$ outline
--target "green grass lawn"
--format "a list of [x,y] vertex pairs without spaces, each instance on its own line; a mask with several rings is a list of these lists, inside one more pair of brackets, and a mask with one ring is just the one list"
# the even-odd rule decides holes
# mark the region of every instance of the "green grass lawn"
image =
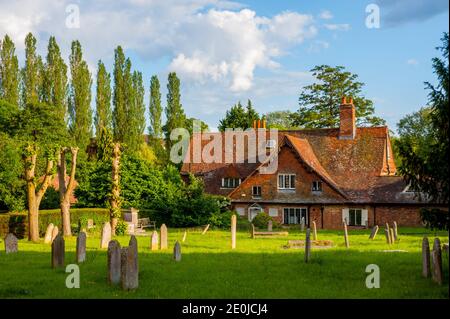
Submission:
[[[399,232],[400,241],[389,247],[386,243],[382,228],[374,241],[368,240],[369,230],[350,231],[350,249],[344,248],[343,231],[318,231],[318,239],[333,240],[335,247],[328,249],[313,249],[310,264],[304,264],[304,249],[283,249],[288,239],[304,239],[305,235],[297,230],[289,230],[289,237],[251,239],[248,232],[238,232],[236,249],[231,251],[230,232],[213,230],[204,235],[199,232],[188,233],[187,240],[182,246],[182,260],[176,263],[172,258],[172,249],[176,240],[181,241],[183,229],[169,229],[169,249],[162,251],[150,251],[150,237],[138,237],[139,257],[139,290],[124,293],[119,287],[110,287],[106,282],[107,268],[106,249],[99,249],[99,237],[91,235],[87,239],[87,261],[80,265],[81,289],[69,289],[65,287],[66,274],[64,269],[53,270],[50,266],[50,245],[33,244],[23,240],[19,241],[19,253],[5,255],[3,239],[0,245],[0,298],[448,298],[448,256],[443,252],[444,285],[440,286],[421,276],[421,242],[424,234],[428,234],[431,246],[436,233],[423,229],[401,228]],[[366,276],[365,269],[368,264],[377,264],[380,269],[380,289],[368,289],[365,285]],[[75,257],[76,237],[66,239],[66,264],[72,263]],[[448,242],[448,232],[438,232],[441,242]],[[122,245],[128,245],[129,236],[117,237]],[[381,252],[387,249],[399,249],[407,252]]]

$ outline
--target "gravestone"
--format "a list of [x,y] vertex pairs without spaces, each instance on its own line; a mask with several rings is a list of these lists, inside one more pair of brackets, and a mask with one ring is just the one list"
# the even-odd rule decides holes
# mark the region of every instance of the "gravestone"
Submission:
[[131,208],[129,212],[124,213],[124,221],[132,224],[136,229],[138,225],[138,212],[140,211],[134,208]]
[[440,285],[442,285],[443,279],[442,258],[441,246],[439,238],[435,238],[433,248],[433,250],[431,254],[432,260],[432,279]]
[[236,215],[232,215],[231,218],[231,248],[234,249],[236,248],[236,227],[237,219]]
[[108,282],[111,284],[119,284],[121,280],[121,250],[120,243],[116,240],[111,240],[108,245],[107,257],[108,267]]
[[60,235],[62,234],[58,234],[54,240],[53,240],[51,248],[52,248],[51,252],[52,262],[52,268],[63,267],[64,267],[65,253],[65,242],[63,236]]
[[390,244],[390,236],[389,229],[387,228],[385,228],[385,232],[386,240],[387,244]]
[[308,227],[306,231],[305,249],[305,263],[309,263],[308,262],[310,258],[311,243],[310,236],[310,230]]
[[344,229],[344,236],[345,244],[346,248],[349,248],[349,242],[348,235],[347,226],[346,222],[343,223]]
[[53,230],[52,231],[52,235],[51,242],[53,242],[59,233],[59,230],[57,226],[54,226]]
[[121,274],[122,290],[128,290],[137,289],[139,284],[139,280],[138,253],[137,240],[132,234],[128,247],[121,249]]
[[158,235],[157,231],[153,231],[151,238],[151,250],[158,250],[159,246],[158,248]]
[[52,235],[54,227],[54,224],[52,223],[50,223],[47,228],[45,234],[44,239],[44,243],[49,244],[47,243],[51,243],[53,237]]
[[312,222],[313,230],[313,240],[317,240],[317,230],[315,221]]
[[174,256],[174,260],[176,261],[180,261],[181,259],[181,246],[177,240],[174,246],[173,252]]
[[398,240],[398,237],[397,224],[395,220],[393,223],[393,240],[396,241]]
[[76,261],[77,263],[81,263],[85,261],[86,259],[86,233],[84,232],[80,232],[77,237],[76,246]]
[[88,219],[87,222],[87,229],[91,229],[94,228],[94,223],[93,219]]
[[390,229],[389,225],[390,224],[386,223],[387,237],[387,242],[388,244],[392,244]]
[[187,231],[185,230],[182,238],[182,242],[185,242],[187,235]]
[[255,228],[252,222],[251,224],[251,238],[255,238]]
[[207,224],[205,228],[202,233],[202,235],[206,234],[206,233],[208,230],[210,226],[210,224]]
[[272,232],[273,227],[273,223],[272,220],[269,220],[268,223],[268,231],[271,232]]
[[302,216],[300,225],[300,229],[303,233],[304,230],[305,224],[305,218],[303,217]]
[[108,248],[108,245],[111,240],[111,226],[110,222],[105,222],[102,228],[101,239],[100,248]]
[[6,254],[10,253],[14,253],[18,251],[18,240],[14,234],[10,233],[5,237],[4,241],[5,247],[5,252]]
[[165,224],[162,224],[160,228],[160,249],[167,249],[168,247],[168,241],[167,228]]
[[373,240],[373,238],[374,240],[377,234],[379,229],[378,226],[378,225],[375,225],[372,229],[371,233],[369,237],[369,239]]
[[394,229],[392,228],[389,229],[390,233],[390,243],[393,244],[395,243],[394,236]]
[[423,277],[427,278],[429,277],[431,272],[430,267],[430,254],[429,241],[427,237],[424,237],[422,243],[422,273]]

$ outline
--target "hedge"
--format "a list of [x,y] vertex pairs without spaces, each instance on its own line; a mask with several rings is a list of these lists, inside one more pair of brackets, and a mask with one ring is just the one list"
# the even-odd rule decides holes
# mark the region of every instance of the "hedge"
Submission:
[[[3,238],[8,233],[14,233],[19,238],[24,238],[27,236],[28,228],[28,217],[26,212],[22,213],[12,213],[0,214],[0,234]],[[78,225],[79,220],[93,219],[94,223],[99,225],[109,220],[109,210],[105,208],[73,208],[70,210],[71,216],[71,225]],[[61,229],[61,217],[59,209],[55,209],[51,210],[39,210],[39,228],[40,236],[43,236],[49,223],[52,223],[60,229]]]

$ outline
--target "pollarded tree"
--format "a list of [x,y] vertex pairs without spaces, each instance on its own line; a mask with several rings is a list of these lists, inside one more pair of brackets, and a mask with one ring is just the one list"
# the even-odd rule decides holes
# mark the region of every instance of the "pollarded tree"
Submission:
[[335,127],[339,125],[339,106],[343,96],[352,96],[356,110],[357,125],[367,125],[371,126],[384,125],[384,120],[378,117],[374,116],[374,109],[373,102],[362,95],[362,88],[364,84],[358,81],[358,76],[349,72],[342,66],[333,67],[326,65],[320,65],[311,70],[312,74],[319,81],[303,88],[299,98],[300,109],[296,113],[292,114],[292,125],[304,128],[322,128]]
[[99,61],[98,64],[97,81],[96,90],[96,112],[95,117],[96,137],[100,136],[102,128],[112,129],[112,122],[111,99],[111,83],[110,74],[106,70],[105,66],[102,61]]
[[110,209],[110,215],[111,229],[112,235],[115,235],[115,231],[118,221],[118,220],[121,215],[121,204],[122,200],[120,194],[120,167],[121,147],[120,143],[114,143],[112,149],[112,182],[111,193],[109,197]]
[[0,98],[18,107],[19,103],[19,73],[18,60],[15,54],[15,48],[14,44],[8,35],[5,35],[0,47]]
[[[64,147],[59,150],[57,161],[57,165],[59,184],[60,204],[62,223],[62,230],[64,236],[71,236],[70,211],[70,199],[76,185],[75,182],[75,177],[77,161],[78,149],[77,147],[73,147],[69,148]],[[66,155],[67,151],[71,153],[71,165],[70,174],[67,181],[66,176]]]

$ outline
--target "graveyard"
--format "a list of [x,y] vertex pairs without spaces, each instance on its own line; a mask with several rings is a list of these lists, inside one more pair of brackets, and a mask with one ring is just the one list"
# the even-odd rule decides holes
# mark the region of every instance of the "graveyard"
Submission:
[[[77,236],[64,237],[64,259],[53,258],[51,244],[45,243],[43,237],[39,243],[33,243],[23,239],[18,240],[17,252],[5,253],[5,238],[0,239],[0,298],[214,298],[418,298],[448,299],[448,252],[442,250],[443,285],[422,276],[422,239],[428,237],[431,250],[436,237],[443,243],[448,243],[448,234],[444,231],[435,232],[424,228],[398,228],[398,239],[389,245],[382,228],[373,239],[369,239],[370,229],[348,230],[348,249],[344,237],[344,230],[319,230],[309,232],[313,243],[322,241],[327,243],[326,247],[310,246],[308,262],[305,262],[305,247],[286,244],[305,241],[307,229],[302,231],[298,228],[288,230],[288,235],[251,237],[251,231],[238,229],[233,242],[230,230],[209,229],[205,232],[201,229],[168,228],[167,230],[167,249],[158,242],[161,229],[157,229],[157,235],[152,237],[153,230],[146,232],[145,236],[136,236],[137,256],[137,267],[138,279],[138,288],[128,290],[115,283],[121,279],[109,278],[107,248],[101,248],[100,234],[87,232],[85,252],[77,253],[77,240]],[[67,289],[65,266],[78,263],[80,271],[80,288]],[[366,288],[366,266],[376,264],[380,270],[380,289],[370,289]],[[130,236],[116,236],[108,243],[124,247],[131,246]],[[52,242],[56,246],[63,237],[58,235]],[[176,260],[174,254],[174,245],[178,242]],[[58,268],[58,262],[62,262],[64,266]]]

